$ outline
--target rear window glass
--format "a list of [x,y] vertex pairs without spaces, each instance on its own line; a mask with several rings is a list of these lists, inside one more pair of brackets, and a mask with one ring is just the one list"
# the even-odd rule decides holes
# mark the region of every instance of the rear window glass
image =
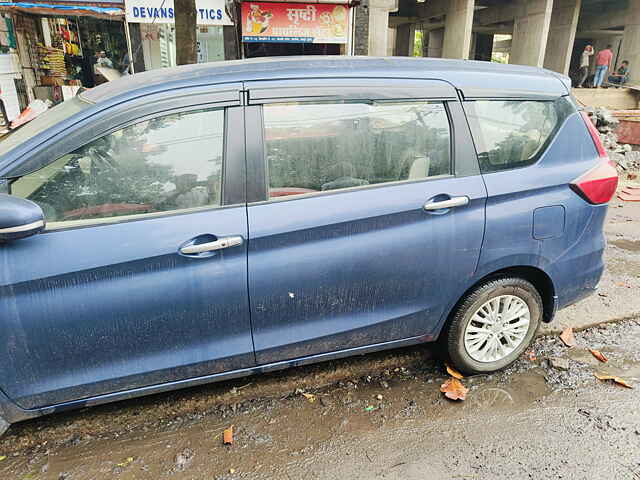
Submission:
[[265,139],[270,198],[305,194],[402,181],[420,180],[432,177],[451,174],[450,130],[447,112],[443,103],[419,101],[397,103],[379,102],[276,104],[264,106]]
[[467,102],[465,105],[480,162],[481,171],[485,173],[527,166],[535,162],[546,147],[559,125],[562,113],[553,101],[513,100],[480,100]]

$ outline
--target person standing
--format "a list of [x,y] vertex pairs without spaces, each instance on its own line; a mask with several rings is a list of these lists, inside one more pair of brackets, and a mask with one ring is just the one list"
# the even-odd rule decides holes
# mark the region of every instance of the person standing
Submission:
[[612,45],[608,45],[605,49],[598,52],[595,61],[596,65],[596,69],[594,81],[594,87],[597,88],[601,87],[604,80],[607,72],[611,65],[612,57],[613,59]]
[[588,77],[590,64],[590,57],[594,55],[594,49],[592,45],[588,44],[585,48],[581,56],[580,68],[579,72],[580,80],[577,86],[579,88],[583,88],[584,83]]

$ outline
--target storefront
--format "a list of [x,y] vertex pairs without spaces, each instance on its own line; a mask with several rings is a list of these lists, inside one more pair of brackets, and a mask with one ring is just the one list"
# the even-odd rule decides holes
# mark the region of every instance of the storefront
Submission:
[[[176,62],[174,15],[175,14],[173,0],[125,0],[126,12],[126,17],[128,24],[135,72],[175,66]],[[196,0],[197,26],[197,33],[196,37],[198,54],[197,61],[201,63],[224,60],[230,58],[230,54],[225,54],[224,30],[225,26],[232,26],[233,22],[226,13],[224,0]]]
[[247,58],[269,56],[296,55],[333,55],[348,54],[350,50],[351,24],[351,14],[349,4],[345,3],[262,2],[244,1],[241,5],[243,55]]
[[[14,48],[18,89],[24,98],[20,99],[19,110],[23,110],[27,103],[35,99],[48,100],[55,104],[76,94],[80,87],[88,88],[120,76],[127,68],[127,46],[124,25],[124,10],[116,6],[108,8],[76,3],[67,5],[39,3],[10,3],[0,2],[0,9],[11,18],[16,41]],[[3,101],[7,107],[7,96],[3,91]]]

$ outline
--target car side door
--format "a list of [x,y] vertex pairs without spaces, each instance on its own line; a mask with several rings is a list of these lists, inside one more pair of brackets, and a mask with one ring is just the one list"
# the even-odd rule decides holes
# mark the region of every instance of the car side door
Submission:
[[[10,193],[36,202],[45,212],[47,227],[43,234],[0,245],[0,303],[0,358],[4,373],[0,382],[1,389],[22,408],[37,408],[170,382],[177,382],[254,365],[247,293],[246,266],[247,222],[245,200],[243,107],[239,105],[239,85],[230,85],[220,91],[213,88],[175,91],[125,104],[91,118],[36,151],[5,176],[11,180]],[[36,158],[51,158],[49,162],[33,167]],[[228,248],[216,249],[221,240]]]
[[247,84],[250,105],[246,111],[248,138],[247,153],[249,177],[248,188],[249,254],[248,271],[254,341],[258,365],[404,340],[416,342],[435,338],[454,296],[474,274],[482,243],[486,194],[466,121],[454,88],[439,80],[343,79],[254,82]]

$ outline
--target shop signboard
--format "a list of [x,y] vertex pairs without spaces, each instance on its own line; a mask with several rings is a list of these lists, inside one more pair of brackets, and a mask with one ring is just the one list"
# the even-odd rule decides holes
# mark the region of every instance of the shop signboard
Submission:
[[242,41],[247,42],[267,42],[276,43],[285,42],[308,43],[327,43],[342,44],[347,43],[348,29],[348,7],[344,5],[329,4],[242,2]]
[[[174,24],[175,9],[173,0],[125,0],[126,20],[130,23]],[[196,0],[197,25],[233,25],[233,23],[226,13],[225,8],[225,0]]]

